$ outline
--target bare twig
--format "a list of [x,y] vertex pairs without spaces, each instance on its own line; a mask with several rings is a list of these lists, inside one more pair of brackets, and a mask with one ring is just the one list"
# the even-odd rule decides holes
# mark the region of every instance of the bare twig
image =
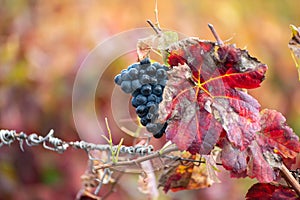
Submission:
[[144,156],[145,157],[140,157],[136,159],[128,161],[120,161],[116,163],[112,163],[114,162],[104,164],[94,169],[97,170],[108,168],[121,166],[125,166],[136,165],[142,162],[156,158],[158,158],[166,154],[176,151],[178,151],[178,147],[177,146],[173,146],[173,147],[168,148],[162,152],[158,151],[152,154]]
[[298,182],[293,176],[284,164],[283,163],[280,169],[283,175],[283,177],[292,187],[300,198],[300,184]]
[[214,28],[212,24],[208,24],[208,26],[210,29],[217,42],[217,43],[220,47],[224,46],[224,43],[219,36]]
[[155,17],[155,21],[156,19],[155,24],[155,25],[160,32],[161,30],[158,17],[158,0],[155,0],[155,11],[154,9]]
[[147,20],[147,23],[150,25],[157,35],[161,35],[162,31],[155,25],[153,24],[151,20]]

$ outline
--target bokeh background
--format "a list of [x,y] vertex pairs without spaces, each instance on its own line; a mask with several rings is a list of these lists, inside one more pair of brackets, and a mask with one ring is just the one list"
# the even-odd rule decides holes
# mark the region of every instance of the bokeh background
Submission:
[[[0,0],[0,129],[12,129],[29,133],[35,132],[44,135],[51,129],[55,129],[55,135],[66,140],[79,140],[72,116],[72,90],[74,79],[82,61],[96,45],[115,34],[132,29],[147,26],[146,19],[154,19],[154,0],[141,1],[137,0],[126,1],[116,0],[105,1],[101,0],[56,0],[52,1],[32,0]],[[290,36],[289,24],[300,26],[300,0],[247,1],[233,0],[219,0],[215,1],[205,0],[158,0],[159,19],[161,27],[177,31],[189,36],[196,36],[202,39],[215,40],[207,27],[207,23],[213,24],[223,40],[227,40],[249,50],[250,54],[269,66],[266,79],[260,88],[249,91],[261,104],[263,108],[276,109],[285,115],[289,124],[296,133],[300,134],[300,84],[294,64],[287,46]],[[87,158],[83,151],[69,150],[61,155],[47,151],[39,147],[25,147],[25,153],[21,151],[16,143],[8,147],[0,147],[0,199],[74,199],[81,185],[80,175],[86,170]],[[224,182],[207,189],[198,191],[161,194],[160,199],[244,199],[247,190],[254,181],[246,179],[241,180],[231,179],[225,172],[221,178]],[[111,92],[114,86],[113,77],[129,64],[136,61],[135,55],[121,57],[113,62],[101,80],[102,86],[97,89],[96,104],[99,114],[99,121],[104,121],[103,116],[111,118]],[[125,199],[146,199],[144,195],[137,195],[136,176],[123,181],[117,188],[119,190],[108,199]],[[114,121],[110,119],[110,125],[116,142],[124,136],[125,144],[131,144],[132,138],[121,131]],[[155,145],[160,146],[164,141],[156,141]]]

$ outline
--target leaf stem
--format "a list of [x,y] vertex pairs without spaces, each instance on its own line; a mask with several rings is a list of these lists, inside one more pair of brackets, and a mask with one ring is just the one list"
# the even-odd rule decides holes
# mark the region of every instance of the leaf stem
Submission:
[[298,182],[292,175],[285,165],[283,163],[280,169],[283,175],[283,177],[293,188],[299,197],[300,197],[300,186]]
[[220,47],[224,46],[224,43],[219,36],[214,28],[215,27],[211,24],[208,24],[208,26],[210,29],[217,42],[217,43]]

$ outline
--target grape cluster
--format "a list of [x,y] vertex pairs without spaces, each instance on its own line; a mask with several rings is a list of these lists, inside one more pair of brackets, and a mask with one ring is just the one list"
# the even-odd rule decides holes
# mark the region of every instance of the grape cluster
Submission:
[[163,124],[155,122],[158,117],[158,104],[162,101],[162,97],[163,91],[167,81],[167,72],[168,68],[157,63],[153,63],[151,64],[150,60],[147,58],[138,63],[132,64],[128,68],[121,71],[121,73],[116,76],[114,80],[117,85],[120,85],[122,90],[126,93],[132,93],[132,106],[136,108],[136,112],[140,119],[140,123],[145,126],[148,131],[152,133],[155,138],[160,138],[164,133],[167,126],[167,122]]

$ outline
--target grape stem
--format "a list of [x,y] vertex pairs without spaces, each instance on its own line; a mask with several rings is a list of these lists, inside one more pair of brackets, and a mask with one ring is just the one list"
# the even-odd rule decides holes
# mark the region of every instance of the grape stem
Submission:
[[224,43],[219,36],[214,28],[215,27],[211,24],[208,24],[208,26],[210,29],[217,42],[218,46],[222,47],[223,45],[224,47]]
[[155,32],[157,35],[161,35],[162,32],[160,28],[152,23],[152,21],[148,19],[147,22],[152,28]]
[[282,165],[280,168],[281,173],[282,171],[283,177],[292,187],[300,198],[300,186],[298,182],[290,172],[288,168],[283,164]]

